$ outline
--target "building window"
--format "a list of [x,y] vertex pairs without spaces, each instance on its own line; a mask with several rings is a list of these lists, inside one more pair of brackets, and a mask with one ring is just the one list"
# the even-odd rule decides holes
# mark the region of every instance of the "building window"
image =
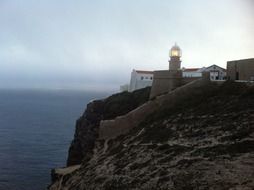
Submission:
[[153,77],[150,77],[151,80],[153,80]]
[[145,77],[141,76],[141,80],[145,79],[143,78]]

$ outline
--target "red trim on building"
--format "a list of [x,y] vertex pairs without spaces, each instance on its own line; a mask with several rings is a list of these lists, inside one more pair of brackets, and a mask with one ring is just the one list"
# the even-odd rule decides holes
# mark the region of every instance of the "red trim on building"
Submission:
[[189,72],[197,71],[201,68],[184,68],[183,71],[186,72],[186,71]]
[[151,71],[146,71],[138,70],[134,70],[138,73],[147,74],[153,74],[155,72]]

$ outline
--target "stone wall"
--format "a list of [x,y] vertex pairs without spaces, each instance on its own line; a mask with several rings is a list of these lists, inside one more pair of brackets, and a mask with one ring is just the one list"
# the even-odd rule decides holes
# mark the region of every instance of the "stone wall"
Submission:
[[183,79],[182,77],[181,85],[184,85],[193,81],[200,79],[202,77],[184,77]]
[[182,71],[180,70],[163,70],[159,71],[154,71],[154,78],[152,86],[150,95],[150,99],[151,99],[159,95],[164,94],[177,88],[178,87],[179,87],[195,80],[200,79],[200,77],[182,77]]
[[247,81],[254,80],[254,58],[250,59],[238,60],[232,61],[228,61],[227,64],[227,75],[228,79],[233,80],[245,80]]
[[166,93],[182,85],[182,71],[180,70],[162,70],[160,71],[154,71],[154,77],[150,95],[150,98]]
[[97,100],[93,101],[88,104],[86,109],[82,116],[77,120],[76,124],[76,128],[74,138],[69,149],[68,159],[67,162],[67,166],[75,165],[83,163],[89,160],[93,154],[93,150],[95,145],[95,142],[98,136],[98,130],[100,123],[101,119],[108,120],[113,119],[119,116],[124,115],[135,109],[149,100],[150,88],[142,88],[144,89],[137,90],[131,93],[129,92],[125,92],[114,94],[102,100]]
[[171,107],[175,105],[175,103],[185,97],[194,93],[209,82],[208,80],[200,79],[199,79],[178,88],[164,95],[158,96],[153,100],[151,100],[141,106],[130,112],[125,115],[117,117],[113,120],[104,120],[100,122],[99,131],[99,139],[111,139],[115,138],[120,135],[125,134],[133,128],[137,126],[147,117],[154,112],[160,109],[161,106],[166,107]]

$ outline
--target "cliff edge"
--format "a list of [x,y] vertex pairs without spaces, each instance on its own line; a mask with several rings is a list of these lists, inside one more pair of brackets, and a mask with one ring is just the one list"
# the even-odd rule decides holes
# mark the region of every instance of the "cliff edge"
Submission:
[[83,160],[85,161],[90,159],[93,153],[94,144],[98,136],[98,128],[100,124],[101,120],[105,120],[112,119],[118,116],[123,115],[127,113],[148,101],[150,92],[150,87],[138,90],[131,93],[129,92],[124,92],[113,95],[105,99],[101,100],[97,100],[93,101],[88,104],[86,109],[82,116],[77,120],[74,138],[70,146],[69,151],[67,162],[67,166],[75,165],[80,164]]
[[[105,100],[95,102],[88,105],[87,110],[77,123],[75,138],[71,146],[68,161],[69,165],[80,164],[60,171],[55,171],[55,178],[49,189],[53,190],[60,189],[72,190],[91,189],[165,189],[188,190],[195,189],[229,189],[233,190],[242,189],[250,190],[254,188],[254,90],[254,86],[243,83],[226,82],[222,84],[209,83],[190,89],[190,93],[180,95],[176,93],[163,95],[157,99],[150,100],[151,104],[161,99],[165,99],[162,104],[153,104],[158,106],[153,113],[150,113],[129,131],[115,138],[103,139],[98,139],[98,131],[101,120],[112,119],[120,115],[125,115],[148,100],[146,99],[121,113],[119,108],[115,109],[108,105],[112,110],[110,116],[105,116],[109,109],[105,109]],[[121,101],[117,101],[117,105],[124,105]],[[170,105],[173,96],[175,101]],[[91,137],[90,131],[95,131]]]

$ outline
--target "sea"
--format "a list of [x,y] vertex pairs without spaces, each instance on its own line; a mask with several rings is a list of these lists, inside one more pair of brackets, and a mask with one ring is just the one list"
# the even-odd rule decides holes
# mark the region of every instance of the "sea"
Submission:
[[66,165],[68,149],[75,132],[75,123],[84,111],[88,102],[97,99],[103,98],[110,94],[109,92],[97,92],[73,90],[40,90],[20,89],[16,90],[10,89],[1,89],[0,92],[0,190],[45,190],[50,183],[50,173],[52,168],[62,167]]

